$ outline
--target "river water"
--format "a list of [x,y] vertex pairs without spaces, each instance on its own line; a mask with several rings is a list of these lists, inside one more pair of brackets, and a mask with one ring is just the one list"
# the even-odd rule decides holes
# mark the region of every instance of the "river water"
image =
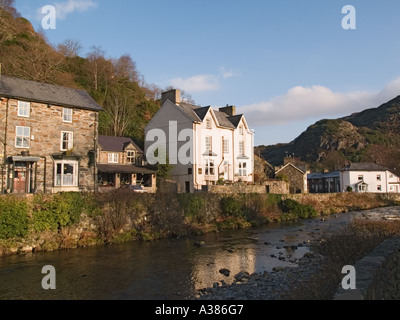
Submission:
[[[307,244],[313,237],[317,237],[330,229],[347,224],[354,217],[352,212],[329,217],[323,222],[320,218],[291,223],[273,224],[251,229],[226,231],[194,237],[175,240],[170,239],[148,242],[135,242],[118,245],[100,246],[63,251],[4,257],[0,257],[0,300],[136,300],[174,300],[185,299],[195,294],[197,290],[211,286],[216,282],[224,281],[229,284],[234,280],[234,275],[242,271],[253,273],[272,272],[274,267],[296,266],[296,262],[309,250]],[[54,266],[56,271],[56,290],[44,290],[41,284],[44,276],[41,272],[45,265]],[[231,272],[229,276],[221,275],[220,270],[226,268]],[[206,244],[201,247],[194,245],[201,241]]]

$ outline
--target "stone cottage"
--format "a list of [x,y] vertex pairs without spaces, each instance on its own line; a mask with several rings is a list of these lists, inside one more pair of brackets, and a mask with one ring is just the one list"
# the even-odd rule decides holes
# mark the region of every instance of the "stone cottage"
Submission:
[[87,92],[80,90],[31,81],[1,75],[0,82],[0,177],[1,193],[52,193],[74,191],[96,191],[97,171],[95,161],[95,151],[97,147],[98,113],[102,108]]
[[104,136],[100,135],[98,141],[98,165],[99,191],[107,191],[111,189],[117,189],[124,185],[141,185],[147,192],[156,193],[156,172],[145,167],[144,164],[144,156],[143,152],[131,138],[125,137],[118,137]]
[[307,170],[306,165],[296,163],[296,159],[290,157],[286,157],[284,161],[284,166],[277,170],[275,174],[277,178],[281,178],[283,180],[287,181],[289,185],[289,190],[291,194],[304,193],[308,193]]

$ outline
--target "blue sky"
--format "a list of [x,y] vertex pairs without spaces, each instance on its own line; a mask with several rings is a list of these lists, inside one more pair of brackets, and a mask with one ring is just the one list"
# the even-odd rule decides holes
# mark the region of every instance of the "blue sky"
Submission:
[[[215,106],[236,105],[239,111],[244,113],[250,125],[256,132],[255,145],[291,142],[310,125],[321,119],[341,117],[367,108],[376,107],[400,94],[400,20],[398,16],[400,1],[396,0],[273,0],[148,0],[144,1],[120,0],[16,0],[17,10],[31,21],[36,30],[40,29],[42,17],[41,8],[45,5],[54,5],[57,9],[57,24],[55,30],[45,30],[48,40],[55,45],[67,39],[77,40],[83,45],[82,56],[94,45],[102,47],[108,57],[118,57],[128,52],[136,62],[138,69],[148,83],[153,83],[163,88],[173,85],[188,92],[198,104]],[[356,30],[346,30],[342,28],[342,19],[346,17],[341,10],[346,5],[353,5],[356,11]]]

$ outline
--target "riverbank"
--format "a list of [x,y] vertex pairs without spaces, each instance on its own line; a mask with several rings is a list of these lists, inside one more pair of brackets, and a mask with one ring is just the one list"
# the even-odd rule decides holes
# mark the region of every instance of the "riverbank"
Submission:
[[192,235],[208,233],[225,229],[248,228],[254,226],[285,221],[289,221],[350,211],[390,206],[398,203],[399,199],[396,195],[358,194],[353,193],[321,195],[271,195],[267,194],[221,195],[202,193],[190,195],[186,194],[133,194],[129,190],[98,195],[74,193],[51,195],[39,195],[24,197],[4,196],[0,197],[0,255],[22,254],[32,252],[49,251],[140,240],[151,240],[171,237],[175,238]]
[[400,207],[391,207],[389,208],[380,208],[357,213],[353,222],[345,227],[333,229],[329,233],[319,234],[310,245],[311,252],[306,254],[299,261],[297,267],[285,268],[277,268],[271,273],[256,274],[248,275],[245,270],[236,275],[236,282],[231,285],[215,284],[213,288],[201,289],[193,299],[208,300],[329,300],[333,299],[339,284],[344,275],[341,274],[342,267],[346,265],[353,265],[385,240],[400,236]]

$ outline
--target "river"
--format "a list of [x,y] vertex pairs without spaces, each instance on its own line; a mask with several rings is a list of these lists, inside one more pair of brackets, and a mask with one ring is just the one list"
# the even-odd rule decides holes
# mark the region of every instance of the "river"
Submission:
[[[324,221],[319,218],[289,223],[273,224],[251,229],[230,230],[199,236],[174,240],[168,239],[158,241],[125,243],[120,245],[100,246],[61,251],[4,257],[0,257],[0,300],[166,300],[176,300],[185,299],[192,296],[200,289],[211,286],[216,282],[224,281],[229,284],[234,280],[234,275],[242,271],[253,273],[272,272],[273,268],[279,266],[296,266],[297,261],[310,250],[307,245],[310,240],[330,229],[347,224],[354,217],[352,212],[329,217]],[[41,284],[44,276],[41,272],[43,267],[49,265],[54,266],[56,273],[56,290],[44,290]],[[220,270],[225,268],[230,271],[229,277],[221,274]],[[202,246],[195,246],[200,242],[204,242]]]

